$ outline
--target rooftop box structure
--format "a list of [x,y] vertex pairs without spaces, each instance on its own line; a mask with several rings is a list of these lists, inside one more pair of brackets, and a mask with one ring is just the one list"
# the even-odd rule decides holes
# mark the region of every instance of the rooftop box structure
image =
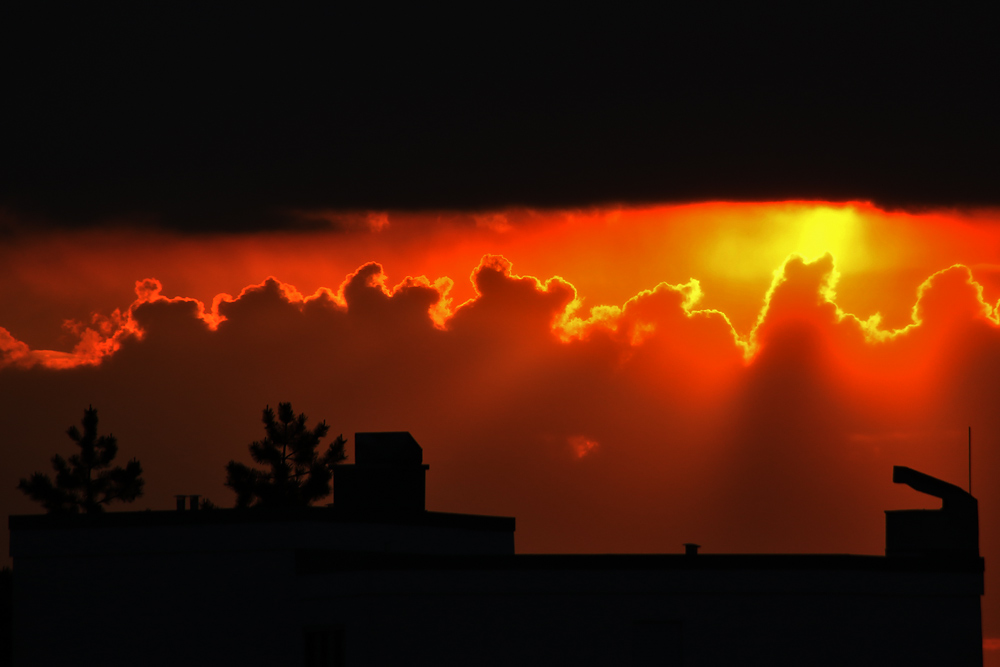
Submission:
[[346,512],[376,515],[409,514],[425,511],[426,472],[430,466],[422,463],[422,449],[409,432],[387,432],[383,433],[355,433],[355,464],[342,464],[334,468],[334,506]]
[[895,466],[893,470],[893,482],[906,484],[916,490],[942,499],[942,507],[937,510],[925,510],[919,509],[886,511],[886,556],[958,556],[979,557],[978,530],[978,502],[971,494],[956,486],[907,467]]

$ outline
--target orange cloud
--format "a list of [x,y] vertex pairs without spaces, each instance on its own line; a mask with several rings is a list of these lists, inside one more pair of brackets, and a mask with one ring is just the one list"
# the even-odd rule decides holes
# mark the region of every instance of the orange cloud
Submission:
[[599,442],[580,435],[568,437],[568,442],[574,454],[578,458],[582,458],[590,453],[599,446]]
[[732,375],[737,354],[749,364],[770,345],[787,345],[792,331],[808,332],[843,371],[861,372],[862,367],[887,363],[923,367],[936,355],[915,350],[900,337],[919,338],[921,345],[942,346],[958,328],[977,322],[995,328],[999,311],[984,300],[983,289],[966,266],[956,265],[933,274],[919,285],[910,323],[897,329],[882,329],[877,312],[864,320],[839,308],[836,299],[838,273],[831,254],[810,262],[793,254],[776,270],[753,329],[741,336],[723,311],[697,308],[705,295],[697,278],[676,286],[664,282],[627,300],[622,306],[604,305],[591,307],[586,318],[581,317],[582,301],[573,285],[559,276],[545,280],[512,274],[510,262],[502,256],[485,255],[471,276],[475,296],[453,310],[450,295],[452,280],[408,277],[390,288],[381,265],[370,261],[348,275],[336,290],[322,286],[309,296],[273,277],[242,289],[237,297],[218,293],[209,309],[199,300],[187,297],[164,297],[158,279],[136,281],[136,299],[124,311],[115,310],[109,315],[94,314],[88,322],[68,320],[64,327],[78,339],[71,351],[33,350],[4,330],[0,340],[3,364],[30,367],[36,364],[55,369],[97,364],[117,351],[126,337],[141,338],[156,319],[150,304],[179,304],[214,332],[228,320],[253,311],[259,328],[282,327],[307,310],[349,311],[360,318],[380,318],[392,302],[397,310],[405,303],[411,327],[422,327],[427,319],[438,331],[479,329],[483,335],[512,336],[516,331],[523,344],[525,332],[554,337],[564,344],[593,345],[601,338],[619,363],[640,363],[684,367],[695,385],[701,379]]

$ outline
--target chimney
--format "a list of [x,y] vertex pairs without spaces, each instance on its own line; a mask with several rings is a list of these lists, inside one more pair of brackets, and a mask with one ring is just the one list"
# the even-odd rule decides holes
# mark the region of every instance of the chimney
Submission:
[[186,495],[175,495],[176,503],[176,511],[184,511],[185,507]]
[[195,511],[199,509],[199,495],[188,495],[189,500],[189,504],[190,510]]
[[685,551],[685,556],[698,556],[698,550],[701,545],[693,543],[684,543]]

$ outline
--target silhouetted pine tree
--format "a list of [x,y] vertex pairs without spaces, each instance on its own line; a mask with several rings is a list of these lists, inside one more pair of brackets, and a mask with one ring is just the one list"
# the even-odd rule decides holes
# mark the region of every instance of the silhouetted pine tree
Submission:
[[98,415],[96,409],[90,406],[85,411],[82,421],[83,434],[73,425],[66,432],[81,450],[66,460],[57,454],[51,460],[56,473],[55,483],[44,473],[36,472],[29,479],[21,478],[17,487],[32,499],[41,503],[49,513],[103,512],[104,505],[116,500],[131,502],[142,495],[144,483],[140,462],[134,459],[128,462],[125,467],[109,467],[118,450],[117,441],[113,435],[97,436]]
[[296,416],[290,403],[279,403],[277,418],[269,406],[264,409],[262,420],[266,434],[265,439],[249,444],[249,450],[254,461],[268,468],[263,470],[247,466],[234,460],[228,463],[226,485],[237,493],[236,506],[240,508],[257,507],[280,509],[303,507],[329,494],[333,465],[346,459],[345,446],[346,442],[342,435],[335,438],[321,458],[316,450],[321,439],[326,436],[329,426],[323,421],[310,431],[306,425],[307,417],[303,412]]

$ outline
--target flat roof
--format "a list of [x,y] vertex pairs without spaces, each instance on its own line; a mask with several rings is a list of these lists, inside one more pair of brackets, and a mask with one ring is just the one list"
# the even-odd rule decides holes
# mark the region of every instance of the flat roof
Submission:
[[514,532],[516,523],[513,517],[462,514],[428,511],[400,512],[389,513],[339,510],[332,507],[310,507],[287,511],[278,511],[258,509],[220,509],[114,512],[94,514],[58,514],[10,515],[8,522],[10,531],[94,527],[133,527],[293,522],[354,523],[370,523],[411,526],[415,525],[506,532]]
[[359,570],[599,570],[711,570],[933,572],[983,574],[984,558],[976,556],[895,556],[832,554],[511,554],[475,554],[469,555],[334,551],[330,550],[298,549],[295,553],[297,574],[306,574]]

